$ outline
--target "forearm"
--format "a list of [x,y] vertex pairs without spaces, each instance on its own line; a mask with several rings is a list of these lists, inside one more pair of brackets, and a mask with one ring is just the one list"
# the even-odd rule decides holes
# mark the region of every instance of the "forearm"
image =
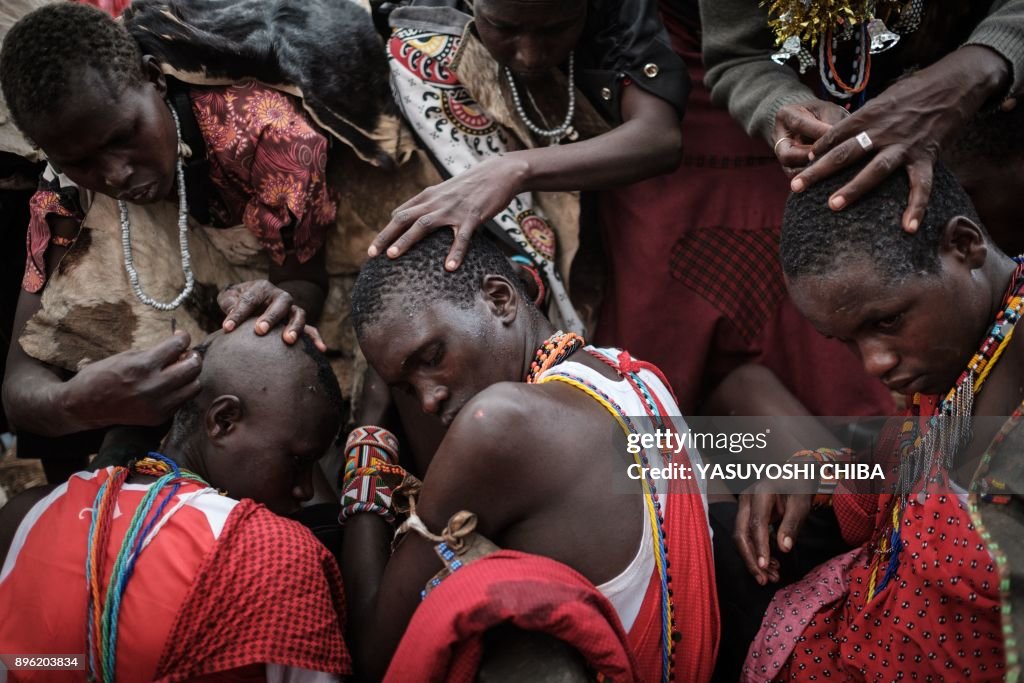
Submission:
[[[8,370],[4,379],[2,394],[4,413],[16,431],[25,431],[46,437],[58,437],[87,430],[95,426],[86,424],[74,416],[68,404],[67,384],[58,374],[56,370],[30,358],[25,362],[19,363],[10,357],[15,354],[8,353]],[[19,343],[15,340],[12,344],[12,350]],[[24,355],[19,347],[18,352]]]
[[315,325],[321,315],[326,296],[325,291],[319,284],[305,280],[290,280],[282,282],[273,282],[276,286],[292,295],[294,305],[301,307],[305,310],[308,323]]
[[1010,70],[1009,78],[1006,84],[1007,88],[995,96],[1015,96],[1024,92],[1024,0],[998,0],[993,3],[989,15],[979,23],[968,39],[966,45],[984,46],[999,54],[1006,62]]
[[382,657],[377,614],[377,599],[390,552],[391,526],[376,514],[357,514],[347,520],[343,537],[342,566],[348,614],[346,637],[352,652],[358,678],[365,680],[378,680],[383,677],[393,646]]
[[315,325],[321,315],[328,285],[325,258],[325,248],[321,248],[313,257],[304,263],[300,263],[293,254],[288,256],[283,264],[271,266],[268,275],[269,281],[292,296],[294,304],[305,310],[308,323]]
[[652,127],[649,122],[633,119],[593,139],[571,144],[518,151],[505,155],[508,159],[517,161],[521,174],[520,191],[576,191],[597,190],[631,183],[674,170],[679,162],[681,150],[681,137],[676,120],[660,120],[659,125]]
[[2,401],[5,414],[15,428],[47,437],[55,437],[83,431],[94,426],[85,424],[74,416],[70,409],[67,385],[59,370],[27,355],[20,345],[19,338],[27,322],[41,307],[41,295],[21,291],[19,298],[13,328],[12,342],[9,348],[2,390]]
[[727,108],[732,116],[750,135],[763,138],[770,143],[776,114],[785,105],[816,99],[814,93],[800,82],[792,68],[774,63],[769,56],[776,50],[767,22],[767,10],[748,0],[701,0],[702,50],[706,68],[705,83],[710,90],[713,103]]

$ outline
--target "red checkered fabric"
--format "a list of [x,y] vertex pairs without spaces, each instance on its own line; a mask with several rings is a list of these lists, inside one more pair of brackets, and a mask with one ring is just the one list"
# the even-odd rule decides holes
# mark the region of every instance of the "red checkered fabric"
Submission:
[[385,683],[473,683],[482,655],[482,637],[491,628],[510,623],[521,629],[546,633],[574,647],[594,671],[617,683],[640,681],[625,633],[611,604],[588,580],[568,566],[547,558],[503,549],[457,570],[431,591],[415,612],[384,679]]
[[162,683],[183,681],[262,663],[274,663],[291,667],[342,675],[351,673],[351,660],[343,639],[345,603],[340,573],[333,557],[304,526],[276,515],[252,500],[243,500],[231,512],[215,548],[204,561],[177,616],[159,662],[155,678]]
[[690,231],[673,245],[670,257],[671,275],[705,299],[723,313],[748,343],[758,336],[782,299],[786,296],[784,281],[778,258],[779,240],[779,229],[740,230],[723,227],[706,227]]

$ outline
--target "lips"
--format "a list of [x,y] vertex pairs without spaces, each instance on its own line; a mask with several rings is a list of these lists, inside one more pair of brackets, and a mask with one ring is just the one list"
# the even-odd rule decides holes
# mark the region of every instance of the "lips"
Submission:
[[903,378],[887,381],[886,386],[892,391],[899,393],[912,393],[911,390],[914,385],[916,385],[921,378],[920,376],[914,376],[916,377]]
[[122,201],[128,201],[134,203],[145,203],[152,200],[156,190],[156,182],[151,182],[139,187],[135,188],[128,192],[118,195],[118,199]]

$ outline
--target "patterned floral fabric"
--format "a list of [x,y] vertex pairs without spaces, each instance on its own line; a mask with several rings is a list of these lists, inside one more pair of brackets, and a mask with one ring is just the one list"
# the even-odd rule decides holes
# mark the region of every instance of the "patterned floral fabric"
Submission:
[[[218,226],[245,225],[259,240],[277,264],[283,263],[288,249],[282,236],[282,228],[292,226],[295,254],[302,263],[310,259],[323,244],[329,227],[335,220],[337,205],[326,183],[327,138],[313,127],[295,99],[252,81],[225,87],[194,87],[190,92],[193,112],[206,144],[210,183],[215,191],[209,198],[211,215]],[[50,237],[47,215],[83,218],[77,187],[48,167],[30,204],[31,215],[28,233],[28,255],[22,287],[28,292],[38,292],[46,284],[45,255]]]
[[[388,56],[397,103],[410,125],[446,173],[454,177],[491,157],[501,155],[510,149],[508,135],[473,98],[449,67],[461,44],[461,36],[441,34],[412,28],[399,28],[394,31],[388,43]],[[562,322],[567,329],[582,331],[582,325],[557,271],[556,258],[557,242],[555,233],[530,192],[515,196],[510,205],[493,219],[529,256],[544,274]]]

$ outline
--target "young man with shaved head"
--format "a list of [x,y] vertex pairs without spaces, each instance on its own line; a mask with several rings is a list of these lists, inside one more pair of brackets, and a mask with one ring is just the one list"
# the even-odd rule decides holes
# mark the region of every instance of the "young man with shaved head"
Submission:
[[[345,614],[340,575],[334,559],[305,527],[283,517],[312,496],[312,472],[335,438],[340,424],[341,394],[326,359],[306,336],[292,347],[278,335],[256,336],[250,321],[231,334],[217,333],[191,352],[203,355],[199,394],[179,409],[161,450],[126,466],[79,473],[53,490],[29,492],[0,513],[0,607],[7,616],[0,624],[0,651],[5,653],[84,654],[76,666],[103,680],[177,680],[231,676],[233,680],[326,681],[351,671],[342,635]],[[29,672],[11,672],[12,680],[35,680]]]

